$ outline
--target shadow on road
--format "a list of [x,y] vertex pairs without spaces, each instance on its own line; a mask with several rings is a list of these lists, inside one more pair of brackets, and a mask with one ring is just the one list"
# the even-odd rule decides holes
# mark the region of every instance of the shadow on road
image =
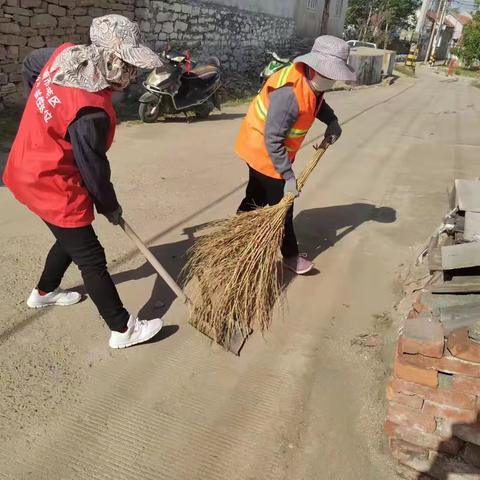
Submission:
[[[167,285],[156,273],[149,263],[145,262],[138,268],[127,271],[116,273],[111,275],[115,284],[146,278],[152,275],[156,275],[155,283],[150,298],[142,308],[138,314],[140,318],[151,318],[167,311],[176,298],[176,296]],[[149,249],[155,257],[166,269],[174,279],[178,279],[186,263],[188,250],[193,246],[195,239],[195,234],[208,224],[201,224],[193,227],[188,227],[183,230],[183,234],[187,237],[183,240],[168,244],[154,246]]]
[[[305,210],[301,211],[295,218],[294,222],[300,249],[313,261],[324,252],[333,246],[364,223],[372,221],[380,223],[392,223],[396,221],[396,211],[389,207],[378,207],[374,205],[365,203],[356,203]],[[286,274],[285,282],[291,281],[294,275]],[[318,274],[318,270],[312,274]]]
[[[396,211],[388,207],[377,207],[370,204],[357,203],[352,204],[327,207],[301,211],[295,218],[295,226],[299,242],[312,260],[332,246],[365,222],[372,221],[383,223],[391,223],[396,221]],[[178,278],[186,263],[188,250],[193,246],[196,233],[207,225],[203,224],[184,229],[185,239],[174,243],[154,246],[150,248],[152,253],[174,278]],[[150,318],[169,309],[176,297],[162,279],[157,275],[151,297],[138,314],[142,318]],[[155,274],[154,269],[146,262],[136,269],[117,273],[112,275],[113,281],[117,284],[129,281],[141,279]],[[284,288],[286,288],[293,278],[293,274],[285,274],[284,281]],[[318,271],[311,274],[318,274]]]

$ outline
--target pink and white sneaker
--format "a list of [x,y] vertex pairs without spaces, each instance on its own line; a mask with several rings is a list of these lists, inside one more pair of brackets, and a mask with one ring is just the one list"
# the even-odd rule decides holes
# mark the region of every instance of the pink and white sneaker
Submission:
[[284,267],[298,275],[303,275],[309,272],[314,268],[314,264],[303,255],[301,253],[300,255],[288,258],[284,258]]

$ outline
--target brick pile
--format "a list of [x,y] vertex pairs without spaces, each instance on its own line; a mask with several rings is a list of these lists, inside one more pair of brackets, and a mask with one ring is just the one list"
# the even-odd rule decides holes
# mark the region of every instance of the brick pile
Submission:
[[468,328],[463,328],[450,332],[446,331],[440,321],[435,318],[424,304],[415,304],[406,321],[396,349],[393,375],[387,387],[387,397],[388,407],[385,428],[392,454],[398,461],[402,475],[409,479],[480,479],[480,345],[469,338]]

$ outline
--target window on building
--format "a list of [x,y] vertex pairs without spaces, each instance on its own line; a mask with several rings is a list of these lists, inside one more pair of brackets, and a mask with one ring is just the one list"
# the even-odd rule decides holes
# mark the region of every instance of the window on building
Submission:
[[308,0],[307,3],[307,9],[314,10],[318,10],[319,2],[319,0]]
[[343,9],[344,4],[344,0],[337,0],[336,5],[335,14],[337,17],[341,16]]

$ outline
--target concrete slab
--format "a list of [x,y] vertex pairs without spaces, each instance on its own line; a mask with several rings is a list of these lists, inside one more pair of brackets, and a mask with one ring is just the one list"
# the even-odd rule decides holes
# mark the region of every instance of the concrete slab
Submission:
[[456,203],[461,211],[480,212],[480,181],[476,180],[471,180],[457,179],[455,181]]
[[465,214],[464,239],[465,241],[474,242],[480,242],[480,212],[467,211]]
[[480,243],[467,243],[455,245],[445,246],[441,247],[442,261],[442,266],[443,270],[448,270],[472,267],[480,265]]

